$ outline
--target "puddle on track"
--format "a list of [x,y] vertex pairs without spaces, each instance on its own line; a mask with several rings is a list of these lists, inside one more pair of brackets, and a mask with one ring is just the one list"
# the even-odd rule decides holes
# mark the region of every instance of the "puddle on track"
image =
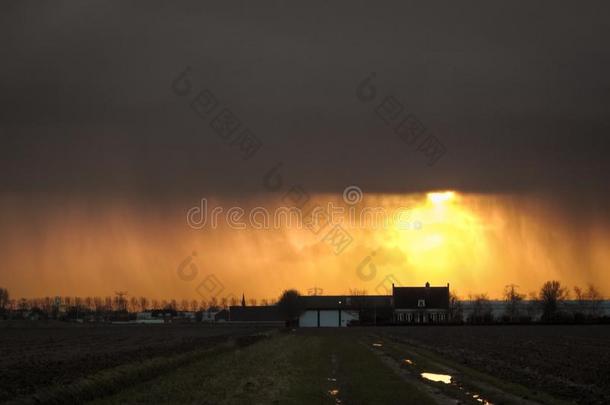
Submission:
[[328,391],[328,393],[333,399],[334,397],[335,404],[340,404],[342,403],[341,399],[338,398],[339,392],[340,392],[339,389],[337,389],[333,388]]
[[[464,391],[464,387],[456,382],[451,375],[445,374],[440,374],[427,372],[423,372],[419,374],[423,378],[429,381],[435,382],[439,382],[457,387],[460,391]],[[469,392],[465,392],[466,395],[471,397],[478,402],[484,405],[494,405],[486,399],[482,398],[480,394],[472,394]],[[410,359],[406,358],[402,361],[408,365],[413,366],[416,364]]]
[[439,374],[424,372],[420,374],[422,378],[435,382],[441,382],[447,384],[451,384],[453,378],[449,375],[443,374]]
[[[440,382],[456,388],[463,394],[460,395],[465,395],[473,399],[483,405],[494,405],[493,403],[483,398],[480,394],[467,391],[463,385],[454,379],[452,375],[426,372],[422,372],[418,374],[425,380],[432,382]],[[406,366],[413,371],[418,370],[414,361],[408,358],[404,358],[402,362]],[[376,348],[383,347],[383,343],[379,342],[376,342],[371,345]]]

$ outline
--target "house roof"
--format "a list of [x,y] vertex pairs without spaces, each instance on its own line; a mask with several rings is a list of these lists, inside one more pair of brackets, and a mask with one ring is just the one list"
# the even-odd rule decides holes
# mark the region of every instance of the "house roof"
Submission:
[[430,287],[428,283],[426,283],[427,287],[393,287],[394,307],[398,309],[417,309],[419,300],[425,300],[425,308],[436,308],[449,309],[449,286],[441,287]]

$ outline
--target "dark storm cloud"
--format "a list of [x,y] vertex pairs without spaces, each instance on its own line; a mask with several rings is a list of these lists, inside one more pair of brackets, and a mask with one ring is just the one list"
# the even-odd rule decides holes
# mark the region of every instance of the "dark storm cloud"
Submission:
[[[601,2],[566,6],[555,3],[512,2],[508,4],[391,2],[360,4],[353,2],[305,2],[297,6],[281,2],[65,2],[3,2],[1,16],[3,61],[0,65],[0,184],[3,191],[61,191],[81,193],[193,194],[262,192],[262,176],[280,160],[288,183],[301,183],[309,191],[339,191],[349,184],[357,184],[369,191],[411,191],[444,188],[486,192],[521,192],[534,190],[599,197],[605,194],[610,100],[610,64],[608,6]],[[192,94],[204,88],[210,89],[223,107],[228,107],[264,144],[254,158],[245,161],[188,107]],[[373,110],[386,95],[393,95],[445,145],[447,152],[433,167],[426,166],[426,158],[404,144]],[[356,85],[374,71],[378,98],[369,105],[356,99]],[[193,93],[184,98],[172,93],[171,82],[188,66],[192,66]]]

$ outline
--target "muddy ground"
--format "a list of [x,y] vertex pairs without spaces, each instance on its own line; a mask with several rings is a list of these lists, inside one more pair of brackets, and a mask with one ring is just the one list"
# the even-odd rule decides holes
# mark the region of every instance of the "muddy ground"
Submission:
[[610,403],[610,325],[499,325],[497,326],[461,326],[405,327],[388,328],[381,330],[382,334],[434,352],[443,357],[502,379],[544,391],[566,400],[589,404],[599,404]]
[[43,387],[59,384],[67,384],[100,370],[161,356],[169,356],[193,350],[206,348],[226,341],[229,337],[249,334],[258,329],[249,327],[208,326],[201,324],[147,325],[73,324],[61,322],[1,322],[0,327],[0,402],[19,396],[33,393]]

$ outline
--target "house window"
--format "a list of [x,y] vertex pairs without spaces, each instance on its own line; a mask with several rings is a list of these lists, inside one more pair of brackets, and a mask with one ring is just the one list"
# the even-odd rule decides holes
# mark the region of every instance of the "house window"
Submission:
[[423,299],[419,299],[418,302],[418,307],[422,308],[425,307],[425,300]]

